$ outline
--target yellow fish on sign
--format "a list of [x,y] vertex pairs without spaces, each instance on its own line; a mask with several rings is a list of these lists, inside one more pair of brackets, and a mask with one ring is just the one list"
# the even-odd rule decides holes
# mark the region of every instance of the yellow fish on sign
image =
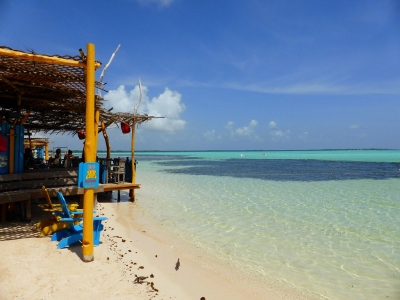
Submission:
[[86,179],[91,178],[95,178],[93,179],[97,178],[96,170],[87,170]]

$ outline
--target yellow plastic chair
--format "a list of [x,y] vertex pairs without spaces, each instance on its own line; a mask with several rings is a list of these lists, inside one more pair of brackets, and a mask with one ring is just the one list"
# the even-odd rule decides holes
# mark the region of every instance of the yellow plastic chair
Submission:
[[[46,187],[44,186],[42,186],[42,190],[45,197],[47,203],[45,204],[39,204],[39,208],[40,207],[45,211],[53,212],[58,211],[62,211],[61,204],[53,204],[51,200],[50,196]],[[79,204],[69,204],[68,206],[70,211],[77,211],[79,206]]]
[[[68,223],[58,221],[61,218],[55,215],[52,218],[46,219],[36,223],[36,227],[40,232],[40,236],[44,236],[49,235],[61,230],[68,228]],[[38,204],[44,211],[55,212],[62,211],[61,204],[53,204],[49,195],[48,191],[45,186],[42,186],[42,190],[46,200],[47,204]],[[80,204],[69,204],[68,206],[71,213],[78,217],[83,214],[83,210],[77,209]]]
[[62,230],[68,227],[68,224],[64,222],[60,222],[59,220],[60,218],[56,216],[53,217],[45,220],[39,221],[41,222],[36,223],[36,227],[40,232],[40,236],[43,236],[50,235],[60,230]]

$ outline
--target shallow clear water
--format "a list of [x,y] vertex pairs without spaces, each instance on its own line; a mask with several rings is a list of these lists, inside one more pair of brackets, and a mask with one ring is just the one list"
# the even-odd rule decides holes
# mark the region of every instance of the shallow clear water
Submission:
[[[372,150],[366,151],[301,151],[203,152],[135,153],[138,161],[137,182],[141,184],[141,189],[136,192],[139,204],[157,222],[187,241],[241,269],[267,280],[279,280],[305,292],[319,295],[328,299],[400,299],[400,172],[400,151]],[[114,156],[126,156],[121,153],[113,153]]]

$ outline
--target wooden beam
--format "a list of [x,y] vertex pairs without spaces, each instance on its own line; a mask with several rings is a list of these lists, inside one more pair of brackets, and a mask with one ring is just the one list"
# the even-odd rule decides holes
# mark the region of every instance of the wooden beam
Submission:
[[[49,102],[50,104],[54,103],[54,98],[51,98],[50,96],[46,98],[46,97],[37,98],[35,97],[26,97],[24,96],[22,100],[22,101],[26,103],[28,101],[34,102],[41,101]],[[17,100],[15,96],[8,94],[0,94],[0,99],[3,98],[11,99],[13,100]],[[71,97],[73,97],[71,101],[79,101],[81,100],[74,96]],[[64,107],[56,102],[55,105],[60,107],[60,109]],[[84,97],[83,99],[82,97],[82,102],[85,101]],[[24,106],[26,107],[27,105],[25,104]],[[74,100],[77,99],[79,100]],[[63,100],[62,98],[61,100]]]
[[0,79],[6,83],[14,89],[18,94],[22,94],[22,93],[11,81],[4,77],[5,76],[0,75]]
[[[88,63],[69,59],[62,58],[54,56],[50,56],[34,54],[18,51],[0,48],[0,55],[12,57],[19,59],[26,60],[50,64],[64,65],[73,67],[77,67],[86,68]],[[98,62],[94,62],[94,68],[98,68],[102,65]]]
[[104,139],[106,144],[107,154],[106,158],[109,159],[111,156],[111,150],[109,142],[109,139],[107,134],[105,125],[103,121],[101,121],[101,130],[103,134]]

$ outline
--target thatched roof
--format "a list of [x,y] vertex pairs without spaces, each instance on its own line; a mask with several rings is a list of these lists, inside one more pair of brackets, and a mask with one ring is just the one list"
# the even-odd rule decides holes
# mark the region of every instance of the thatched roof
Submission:
[[[40,131],[52,133],[66,132],[74,134],[79,130],[85,129],[86,100],[85,69],[81,66],[73,66],[47,63],[35,58],[36,53],[32,51],[26,52],[12,49],[1,45],[1,49],[11,50],[21,56],[11,56],[0,52],[0,116],[12,125],[22,123],[31,132]],[[96,95],[95,106],[100,109],[100,117],[106,125],[123,122],[130,123],[134,116],[130,113],[109,112],[103,106],[103,99]],[[81,55],[72,56],[48,55],[39,56],[55,57],[83,63],[85,57],[81,51]],[[136,122],[140,124],[152,118],[148,116],[136,116]],[[30,54],[30,59],[25,58],[23,54]],[[100,87],[98,81],[95,87]]]

